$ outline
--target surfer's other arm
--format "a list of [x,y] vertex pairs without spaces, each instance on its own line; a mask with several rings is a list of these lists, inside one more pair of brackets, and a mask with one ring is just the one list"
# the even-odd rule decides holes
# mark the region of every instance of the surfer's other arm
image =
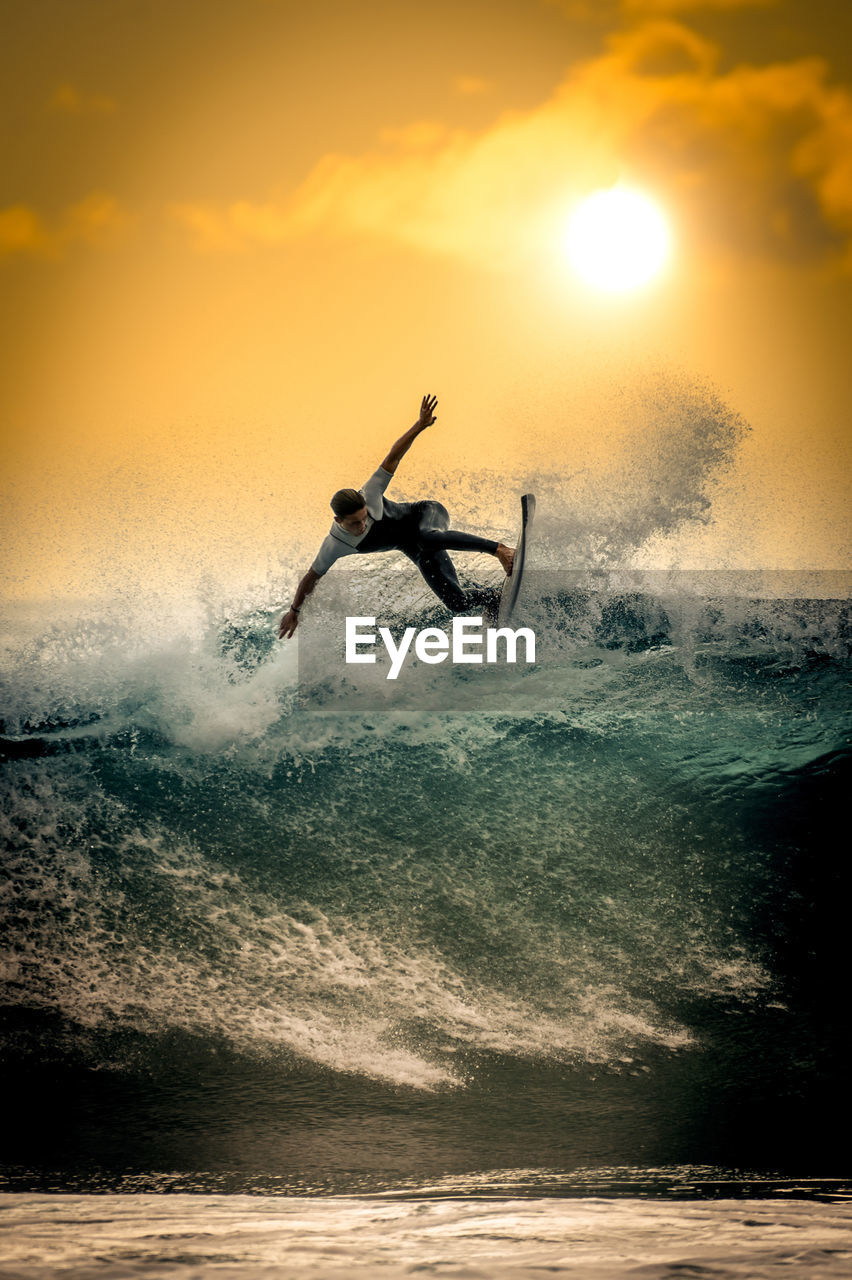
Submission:
[[437,397],[427,394],[422,399],[419,418],[407,432],[396,441],[381,465],[385,471],[394,474],[399,462],[410,447],[417,435],[434,423],[436,419],[434,411],[437,405]]
[[300,610],[305,599],[312,591],[322,575],[317,574],[311,567],[298,584],[292,604],[281,620],[278,633],[279,639],[292,637],[298,624]]

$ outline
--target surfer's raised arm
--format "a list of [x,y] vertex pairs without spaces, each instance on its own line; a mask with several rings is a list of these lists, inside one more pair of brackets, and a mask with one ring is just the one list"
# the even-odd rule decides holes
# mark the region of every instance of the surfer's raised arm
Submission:
[[399,462],[410,447],[417,435],[434,423],[436,419],[434,411],[437,405],[437,397],[427,394],[422,399],[419,418],[407,432],[396,441],[381,465],[385,471],[394,474]]
[[313,565],[299,582],[292,604],[281,620],[278,633],[279,639],[292,637],[298,625],[301,606],[319,580],[341,554],[357,551],[370,526],[382,517],[382,495],[399,462],[419,434],[434,423],[437,397],[427,394],[422,398],[418,420],[394,444],[376,473],[364,484],[363,491],[351,489],[340,490],[332,497],[331,504],[334,515],[334,524]]
[[437,396],[423,395],[418,419],[394,444],[383,461],[361,489],[345,488],[333,493],[330,503],[335,519],[312,564],[299,583],[291,605],[279,624],[278,639],[291,638],[297,629],[301,607],[319,580],[341,556],[398,550],[414,562],[431,589],[453,614],[480,608],[483,602],[493,604],[496,592],[492,587],[479,592],[462,590],[447,550],[484,553],[496,556],[507,575],[512,573],[514,549],[500,542],[451,529],[449,513],[442,504],[429,498],[412,503],[389,502],[384,495],[397,466],[417,436],[436,421]]
[[279,639],[292,637],[298,624],[299,613],[305,599],[312,591],[322,575],[317,574],[311,567],[299,583],[289,610],[283,617],[280,624],[278,635]]

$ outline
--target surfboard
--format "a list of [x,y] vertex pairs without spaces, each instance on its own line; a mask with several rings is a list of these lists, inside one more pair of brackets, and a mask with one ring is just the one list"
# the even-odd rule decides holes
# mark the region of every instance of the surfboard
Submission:
[[502,589],[497,614],[497,626],[507,625],[511,618],[520,593],[523,576],[528,537],[534,516],[536,503],[535,496],[529,492],[521,497],[521,509],[522,513],[521,526],[516,546],[512,574],[505,578]]

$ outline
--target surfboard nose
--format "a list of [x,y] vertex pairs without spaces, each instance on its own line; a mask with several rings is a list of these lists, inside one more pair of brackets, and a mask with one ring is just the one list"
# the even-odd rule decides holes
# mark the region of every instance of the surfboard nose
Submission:
[[528,493],[521,496],[521,526],[516,545],[511,573],[504,579],[497,616],[498,625],[503,626],[509,623],[519,596],[524,569],[524,564],[529,534],[535,512],[536,500],[534,494]]

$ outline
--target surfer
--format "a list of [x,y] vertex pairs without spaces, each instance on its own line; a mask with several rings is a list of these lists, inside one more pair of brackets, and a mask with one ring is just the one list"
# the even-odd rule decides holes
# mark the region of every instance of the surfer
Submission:
[[448,553],[449,549],[483,552],[497,556],[506,574],[511,574],[515,548],[477,536],[449,529],[449,513],[441,503],[431,500],[395,504],[383,495],[399,463],[417,436],[436,421],[437,396],[426,395],[422,399],[419,418],[395,443],[382,463],[360,490],[348,488],[335,492],[330,503],[335,519],[313,563],[299,583],[292,604],[281,620],[278,638],[290,638],[295,632],[303,602],[337,559],[348,554],[400,550],[415,563],[430,588],[453,613],[464,613],[493,603],[494,591],[485,590],[463,591]]

